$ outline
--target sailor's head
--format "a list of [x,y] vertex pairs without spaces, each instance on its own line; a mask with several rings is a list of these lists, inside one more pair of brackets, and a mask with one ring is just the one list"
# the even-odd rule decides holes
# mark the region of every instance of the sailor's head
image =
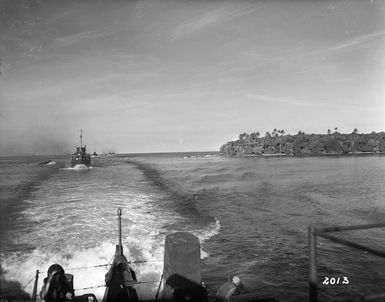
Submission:
[[47,274],[48,276],[52,274],[57,275],[55,274],[64,275],[65,272],[64,271],[63,267],[58,264],[54,264],[50,266],[47,272]]
[[232,281],[236,286],[240,286],[241,282],[240,278],[238,276],[234,276],[232,279]]

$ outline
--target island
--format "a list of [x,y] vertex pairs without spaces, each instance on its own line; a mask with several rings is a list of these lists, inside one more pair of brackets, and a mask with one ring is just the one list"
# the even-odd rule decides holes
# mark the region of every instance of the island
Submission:
[[339,133],[336,127],[333,132],[329,129],[326,134],[307,134],[300,130],[296,135],[286,134],[284,130],[280,130],[274,129],[271,133],[266,131],[265,136],[262,137],[259,132],[247,133],[240,134],[238,139],[234,141],[230,141],[220,147],[219,154],[223,156],[283,156],[287,155],[298,156],[309,156],[349,154],[381,153],[385,152],[385,132],[358,133],[358,129],[354,129],[352,133],[347,134]]

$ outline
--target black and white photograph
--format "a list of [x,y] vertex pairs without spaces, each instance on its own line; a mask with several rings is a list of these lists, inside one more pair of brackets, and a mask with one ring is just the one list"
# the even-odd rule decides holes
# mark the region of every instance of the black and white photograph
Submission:
[[385,302],[385,0],[0,0],[0,302],[22,301],[149,302]]

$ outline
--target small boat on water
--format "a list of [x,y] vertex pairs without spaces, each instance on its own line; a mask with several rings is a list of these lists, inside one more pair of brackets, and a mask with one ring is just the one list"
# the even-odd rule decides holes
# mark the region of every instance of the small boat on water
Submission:
[[91,155],[87,153],[86,148],[86,146],[83,147],[82,142],[82,129],[80,129],[80,146],[77,147],[75,151],[72,155],[71,162],[71,166],[72,168],[78,166],[89,167],[91,164]]
[[56,163],[56,162],[51,160],[47,160],[45,161],[40,162],[36,165],[43,166],[48,166],[55,165]]

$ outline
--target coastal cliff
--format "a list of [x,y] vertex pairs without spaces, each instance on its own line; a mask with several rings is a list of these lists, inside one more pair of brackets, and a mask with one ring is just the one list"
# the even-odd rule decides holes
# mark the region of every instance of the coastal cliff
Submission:
[[343,154],[372,153],[380,153],[385,152],[385,132],[373,132],[368,134],[358,133],[357,128],[351,134],[343,134],[336,131],[333,134],[329,129],[327,134],[307,134],[301,131],[294,135],[286,134],[284,130],[280,130],[274,129],[272,133],[266,132],[265,136],[261,137],[258,131],[250,134],[246,133],[240,134],[238,140],[228,142],[220,147],[219,154],[225,156],[279,155],[293,155],[297,156],[312,155]]

